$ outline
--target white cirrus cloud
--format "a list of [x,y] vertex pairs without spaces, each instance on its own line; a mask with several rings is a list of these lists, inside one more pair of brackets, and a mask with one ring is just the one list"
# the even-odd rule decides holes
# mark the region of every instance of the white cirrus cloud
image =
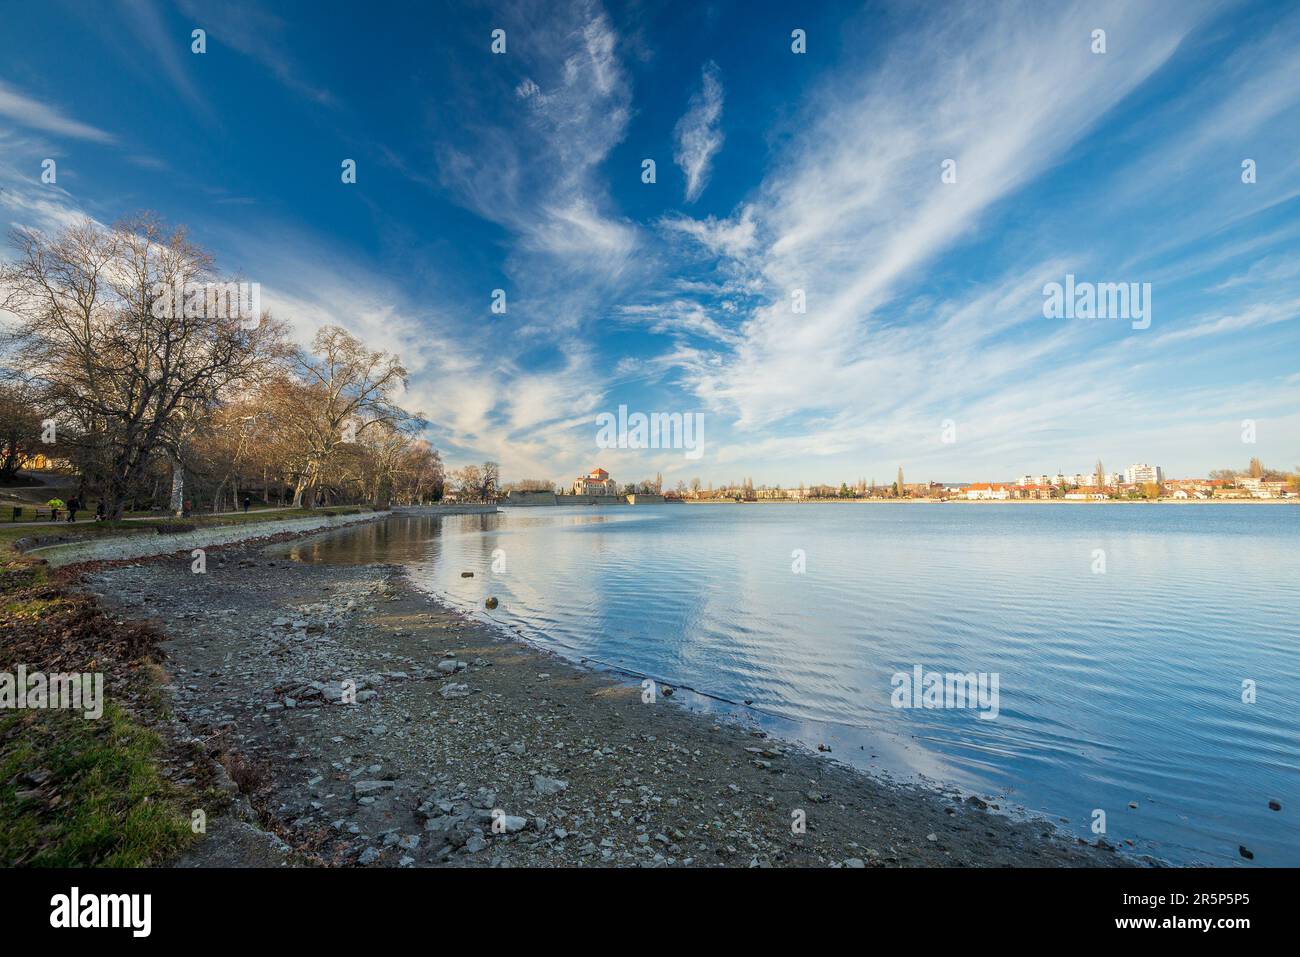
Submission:
[[664,228],[686,235],[696,241],[710,253],[731,258],[739,258],[752,251],[757,245],[757,225],[752,206],[745,206],[734,216],[720,220],[713,216],[700,220],[682,216],[669,216],[660,221]]
[[19,125],[53,134],[104,143],[115,142],[114,136],[106,131],[66,116],[54,107],[26,95],[0,81],[0,116],[6,117]]
[[707,186],[713,159],[723,145],[724,136],[719,127],[724,97],[720,71],[716,63],[710,61],[703,67],[701,88],[691,96],[687,111],[678,122],[674,130],[675,147],[673,160],[683,171],[686,177],[685,199],[693,203]]

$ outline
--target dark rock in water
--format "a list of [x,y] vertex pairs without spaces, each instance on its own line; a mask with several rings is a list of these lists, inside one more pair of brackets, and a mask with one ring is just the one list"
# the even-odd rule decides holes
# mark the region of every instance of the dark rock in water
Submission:
[[462,572],[461,575],[462,578],[473,578],[475,574],[471,571],[469,572]]
[[823,743],[818,745],[818,752],[829,753],[833,750],[829,747]]
[[1244,846],[1238,846],[1239,854],[1245,859],[1250,860],[1254,860],[1254,854]]
[[1281,811],[1281,805],[1279,801],[1275,800],[1269,800],[1268,805],[1269,809],[1275,811]]
[[966,803],[980,809],[987,809],[989,804],[977,796],[973,795],[966,799]]
[[485,601],[485,607],[490,610],[498,607],[498,599],[495,597],[488,597]]

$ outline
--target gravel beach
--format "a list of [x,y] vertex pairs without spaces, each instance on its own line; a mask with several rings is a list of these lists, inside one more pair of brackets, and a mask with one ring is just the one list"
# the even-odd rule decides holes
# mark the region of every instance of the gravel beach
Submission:
[[880,780],[731,720],[695,713],[664,697],[644,704],[640,687],[572,665],[446,607],[411,587],[395,565],[300,564],[279,557],[263,541],[209,550],[206,574],[194,574],[187,553],[89,570],[82,581],[118,618],[150,622],[163,633],[176,733],[220,756],[271,837],[249,842],[250,825],[219,818],[183,864],[422,866],[866,866],[1126,866],[1144,861],[1059,833],[1049,824],[994,813],[981,801]]

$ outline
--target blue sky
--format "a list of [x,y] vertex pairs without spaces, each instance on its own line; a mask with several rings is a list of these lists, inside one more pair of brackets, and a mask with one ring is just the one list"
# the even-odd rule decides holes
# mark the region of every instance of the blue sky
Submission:
[[[1300,7],[1286,2],[850,3],[274,3],[138,0],[6,5],[0,40],[0,219],[45,230],[85,215],[107,224],[145,208],[186,226],[227,271],[262,285],[262,301],[304,341],[329,321],[403,357],[412,374],[407,402],[431,419],[430,437],[451,464],[494,457],[506,477],[564,480],[599,464],[619,478],[783,483],[890,480],[901,464],[909,480],[974,481],[1151,461],[1177,477],[1260,458],[1278,468],[1300,463]],[[1043,286],[1069,274],[1081,281],[1151,283],[1151,322],[1043,318]],[[598,449],[596,416],[623,405],[635,412],[703,412],[705,451]],[[207,30],[207,53],[191,53],[192,29]],[[43,159],[57,161],[57,183],[41,183]],[[492,314],[492,290],[505,289],[508,312]],[[506,30],[506,53],[490,52],[492,30]],[[345,158],[357,161],[357,183],[340,181]],[[807,53],[792,52],[792,30],[806,31]],[[656,183],[641,182],[644,159],[656,161]],[[1255,421],[1256,444],[1241,442],[1245,419]],[[1245,159],[1255,161],[1256,183],[1241,182]],[[1105,30],[1106,52],[1092,53],[1095,29]],[[792,291],[804,290],[807,312],[792,309]]]

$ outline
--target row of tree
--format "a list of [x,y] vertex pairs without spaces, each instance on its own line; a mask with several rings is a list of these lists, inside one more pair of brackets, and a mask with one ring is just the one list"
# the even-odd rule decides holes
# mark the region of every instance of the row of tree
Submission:
[[[98,497],[111,519],[129,507],[181,507],[199,500],[215,509],[256,493],[258,500],[303,506],[352,501],[433,501],[444,494],[444,470],[438,451],[417,437],[425,422],[396,402],[408,378],[397,356],[371,349],[337,325],[321,328],[308,351],[293,347],[284,326],[265,313],[249,318],[218,307],[202,290],[224,286],[209,254],[149,214],[107,229],[88,220],[53,235],[19,229],[10,235],[18,256],[0,268],[0,305],[10,316],[0,333],[0,480],[11,478],[23,461],[37,455],[66,460],[80,475],[82,497]],[[200,290],[194,298],[173,301],[172,290]]]
[[1267,481],[1288,481],[1294,487],[1300,490],[1300,465],[1292,472],[1264,466],[1260,458],[1253,456],[1244,470],[1230,468],[1214,470],[1209,473],[1209,479],[1221,481],[1231,485],[1237,485],[1242,476]]
[[480,465],[469,465],[451,472],[450,483],[458,500],[462,502],[468,501],[489,503],[496,501],[501,491],[498,464],[492,461],[487,461]]

